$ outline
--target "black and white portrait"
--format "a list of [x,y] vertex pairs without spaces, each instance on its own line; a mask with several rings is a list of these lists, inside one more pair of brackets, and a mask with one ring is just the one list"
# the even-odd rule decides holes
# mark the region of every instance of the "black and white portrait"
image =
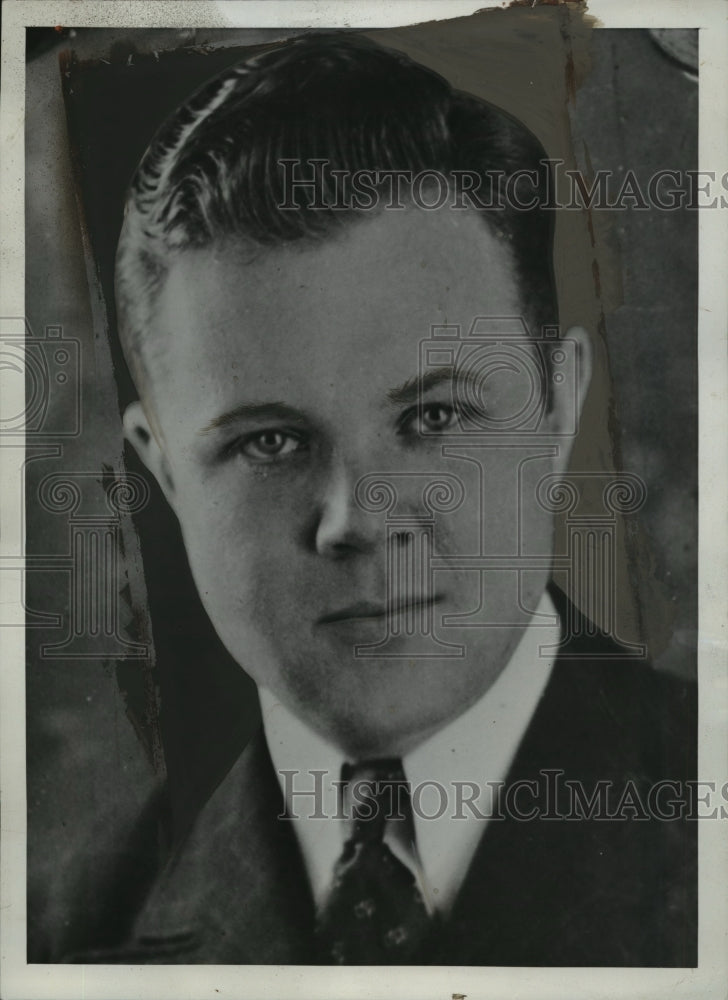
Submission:
[[698,529],[701,426],[699,224],[726,208],[728,164],[699,158],[700,49],[698,28],[608,27],[580,4],[538,4],[449,16],[248,27],[64,23],[25,27],[25,311],[3,314],[3,369],[24,374],[25,407],[3,420],[1,445],[22,451],[24,546],[8,564],[25,609],[26,960],[34,966],[311,966],[334,977],[358,967],[364,997],[369,967],[449,967],[517,976],[522,969],[686,970],[698,968],[698,840],[728,816],[726,776],[698,770]]

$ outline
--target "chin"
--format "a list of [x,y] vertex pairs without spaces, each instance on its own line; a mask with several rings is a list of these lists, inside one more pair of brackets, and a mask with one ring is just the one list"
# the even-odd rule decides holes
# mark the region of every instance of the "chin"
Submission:
[[359,759],[395,756],[402,757],[465,710],[468,704],[444,706],[442,702],[428,706],[412,702],[410,691],[410,700],[385,704],[378,699],[368,705],[368,717],[363,720],[359,714],[353,716],[350,709],[345,713],[337,713],[319,722],[319,729],[350,758]]
[[350,761],[394,757],[401,758],[418,744],[424,737],[419,734],[404,732],[401,727],[390,730],[386,729],[353,731],[350,727],[340,733],[336,742]]
[[[491,684],[497,673],[483,669],[482,656],[458,658],[363,658],[346,661],[330,657],[307,655],[303,661],[291,664],[288,670],[277,673],[276,682],[258,677],[258,682],[270,687],[299,718],[349,757],[402,756],[467,710]],[[310,670],[310,663],[316,664],[317,670]]]

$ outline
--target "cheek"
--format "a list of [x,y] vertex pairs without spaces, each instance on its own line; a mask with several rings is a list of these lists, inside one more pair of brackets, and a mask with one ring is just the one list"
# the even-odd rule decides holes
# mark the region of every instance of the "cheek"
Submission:
[[[518,604],[531,608],[535,606],[549,575],[549,565],[523,567],[530,555],[545,560],[551,555],[553,544],[553,519],[536,500],[537,483],[554,468],[550,456],[513,448],[495,449],[472,449],[478,461],[461,465],[457,471],[464,488],[464,498],[460,507],[452,513],[439,515],[435,523],[434,554],[446,557],[468,556],[496,557],[500,568],[483,570],[441,569],[436,575],[436,585],[461,604],[460,611],[473,613],[482,602],[494,621],[519,620]],[[471,634],[467,642],[480,648],[484,645],[497,645],[497,638]]]
[[255,676],[252,668],[257,663],[269,663],[281,628],[281,608],[291,606],[290,591],[292,576],[286,568],[291,566],[290,546],[282,531],[268,532],[257,530],[255,524],[243,517],[232,517],[212,507],[200,512],[186,532],[185,541],[191,572],[202,604],[215,630],[234,658]]
[[449,471],[457,476],[463,500],[454,511],[439,514],[436,520],[435,547],[444,554],[514,555],[521,551],[525,527],[530,524],[534,530],[543,532],[543,523],[537,528],[538,516],[534,517],[535,482],[552,467],[539,459],[532,462],[524,450],[474,446],[466,450],[470,460],[450,466]]
[[254,547],[259,541],[272,546],[284,535],[290,535],[301,518],[304,507],[301,486],[263,466],[243,468],[232,459],[218,470],[201,472],[193,467],[175,475],[175,508],[186,542],[191,546],[199,548],[201,542],[224,555],[229,552],[233,555],[242,548]]
[[227,615],[241,620],[258,613],[263,621],[269,616],[270,600],[279,592],[286,590],[295,573],[296,565],[293,556],[304,531],[303,519],[306,506],[300,500],[300,491],[255,474],[245,476],[234,474],[180,478],[176,508],[192,573],[201,596],[213,621]]

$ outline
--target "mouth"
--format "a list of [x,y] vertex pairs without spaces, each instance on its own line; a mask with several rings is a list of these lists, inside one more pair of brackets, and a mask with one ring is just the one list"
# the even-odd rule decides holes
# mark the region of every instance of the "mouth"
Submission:
[[321,616],[317,621],[316,625],[326,625],[349,621],[381,619],[407,613],[423,607],[433,606],[440,603],[443,599],[443,595],[436,595],[429,597],[416,597],[387,604],[382,604],[367,602],[357,602],[351,605]]

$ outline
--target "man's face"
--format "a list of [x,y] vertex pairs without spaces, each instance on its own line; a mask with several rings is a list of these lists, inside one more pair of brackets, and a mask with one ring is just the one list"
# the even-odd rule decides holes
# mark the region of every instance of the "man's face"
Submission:
[[[524,549],[546,558],[551,550],[552,519],[533,498],[536,481],[564,463],[550,448],[560,415],[559,398],[528,447],[509,447],[505,435],[488,448],[477,447],[478,437],[461,431],[456,399],[470,390],[440,367],[436,378],[420,380],[420,342],[430,340],[432,326],[460,323],[464,336],[475,316],[516,317],[523,313],[510,256],[477,216],[469,212],[429,212],[412,208],[365,218],[325,242],[250,253],[234,242],[186,252],[175,261],[157,304],[155,339],[162,347],[150,373],[160,440],[145,441],[131,415],[126,423],[178,516],[197,588],[216,630],[239,663],[293,711],[352,755],[401,753],[468,707],[489,687],[507,662],[548,579],[548,559],[520,577],[511,569],[485,572],[462,561],[428,572],[422,537],[428,532],[434,557],[513,556]],[[511,411],[524,388],[523,373],[498,364],[475,395],[492,418]],[[423,487],[440,477],[463,496],[457,509],[444,511],[423,502]],[[373,474],[391,486],[396,499],[387,512],[361,479]],[[388,637],[398,631],[375,656],[354,651]],[[437,642],[422,637],[429,620]]]

